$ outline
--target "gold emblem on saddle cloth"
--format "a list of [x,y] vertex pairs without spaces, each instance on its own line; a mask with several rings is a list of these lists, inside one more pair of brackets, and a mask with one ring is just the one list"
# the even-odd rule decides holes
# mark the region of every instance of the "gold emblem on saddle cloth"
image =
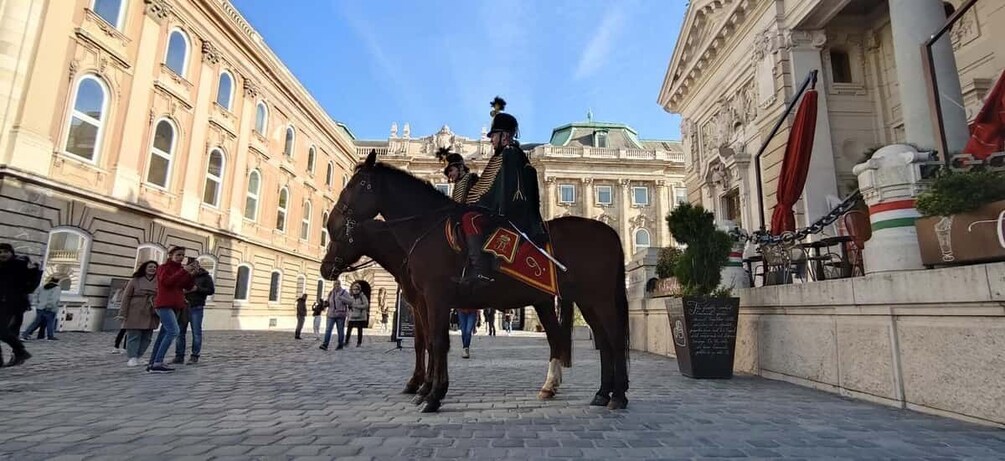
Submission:
[[504,260],[508,265],[514,262],[520,241],[520,236],[513,231],[505,228],[497,228],[490,236],[483,247],[483,251],[494,255]]

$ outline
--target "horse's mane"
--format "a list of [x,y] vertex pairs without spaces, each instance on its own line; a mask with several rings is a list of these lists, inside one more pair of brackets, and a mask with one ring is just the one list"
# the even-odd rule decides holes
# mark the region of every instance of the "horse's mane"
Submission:
[[378,173],[394,182],[396,187],[401,183],[405,183],[410,185],[414,188],[401,195],[401,201],[407,203],[411,206],[421,209],[428,209],[429,206],[440,207],[455,203],[452,199],[436,189],[434,185],[415,176],[409,172],[385,163],[378,162],[373,167],[374,173]]

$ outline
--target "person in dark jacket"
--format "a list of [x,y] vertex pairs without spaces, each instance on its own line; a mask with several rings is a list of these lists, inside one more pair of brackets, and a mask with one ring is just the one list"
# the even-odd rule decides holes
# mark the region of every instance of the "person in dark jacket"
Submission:
[[199,362],[202,347],[203,335],[203,324],[204,312],[207,298],[215,293],[215,286],[211,275],[200,264],[196,258],[189,258],[188,265],[194,269],[193,274],[194,286],[186,291],[185,298],[187,306],[183,314],[179,316],[179,334],[176,342],[175,357],[172,364],[183,364],[186,348],[186,333],[190,324],[192,332],[192,353],[187,364],[195,364]]
[[319,299],[314,305],[312,310],[313,320],[313,329],[315,337],[315,340],[321,340],[321,334],[320,329],[322,321],[322,314],[328,309],[329,305],[328,301],[324,299]]
[[163,361],[172,343],[179,333],[179,327],[177,319],[177,313],[186,307],[185,291],[194,286],[193,274],[196,269],[192,264],[182,266],[186,249],[182,247],[172,247],[168,253],[168,260],[158,267],[156,278],[157,282],[157,291],[154,302],[155,311],[161,323],[161,329],[155,341],[147,371],[153,373],[163,373],[175,371],[174,369],[166,366]]
[[[18,337],[21,323],[18,319],[23,318],[24,312],[30,309],[29,295],[35,291],[41,281],[42,272],[36,264],[26,257],[17,256],[12,246],[6,243],[0,243],[0,341],[7,344],[12,348],[14,356],[8,366],[18,366],[31,357]],[[0,354],[0,364],[4,363]]]
[[300,340],[302,329],[304,325],[307,313],[307,309],[306,304],[308,296],[305,292],[296,300],[296,310],[297,324],[295,332],[295,339]]
[[485,308],[484,311],[484,320],[488,327],[487,334],[490,336],[496,336],[495,315],[495,308]]

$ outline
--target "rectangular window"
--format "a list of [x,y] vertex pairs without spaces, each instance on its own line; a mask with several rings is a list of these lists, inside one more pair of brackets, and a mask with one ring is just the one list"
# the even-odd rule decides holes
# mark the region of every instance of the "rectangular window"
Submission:
[[596,186],[596,195],[597,193],[596,201],[598,205],[609,205],[613,204],[613,190],[612,186]]
[[674,188],[674,196],[675,206],[688,203],[687,193],[687,189],[682,187]]
[[649,191],[648,187],[632,187],[632,201],[633,205],[638,206],[649,206]]
[[436,184],[435,187],[436,189],[445,195],[450,196],[451,194],[451,186],[448,184]]
[[829,55],[830,55],[832,75],[834,83],[853,83],[852,72],[849,54],[847,52],[840,50],[831,50]]
[[281,282],[281,272],[273,272],[270,279],[269,298],[268,298],[270,302],[279,302],[280,298]]
[[247,266],[239,266],[238,268],[234,299],[238,301],[248,300],[251,278],[251,269]]
[[741,214],[740,198],[738,189],[734,189],[722,197],[724,211],[725,209],[725,218],[736,223],[741,222],[742,215]]
[[575,186],[570,184],[559,184],[559,202],[567,204],[575,203]]

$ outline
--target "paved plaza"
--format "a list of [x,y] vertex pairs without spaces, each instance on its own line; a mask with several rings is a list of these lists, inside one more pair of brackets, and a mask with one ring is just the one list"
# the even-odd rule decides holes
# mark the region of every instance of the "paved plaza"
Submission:
[[555,401],[538,401],[536,395],[546,370],[547,346],[539,335],[474,337],[471,361],[459,358],[459,337],[452,336],[450,391],[439,414],[420,414],[400,392],[412,368],[412,350],[384,353],[393,346],[383,337],[368,337],[363,347],[323,353],[312,338],[296,342],[288,332],[207,332],[203,362],[168,375],[147,375],[142,367],[126,368],[124,356],[109,353],[114,334],[63,333],[60,341],[31,341],[27,345],[35,357],[21,368],[0,368],[0,459],[24,460],[45,459],[380,459],[461,458],[488,459],[616,458],[673,459],[716,458],[1005,459],[1005,431],[862,402],[779,382],[741,375],[729,381],[693,380],[680,376],[672,359],[637,352],[631,359],[630,409],[618,412],[586,406],[599,380],[598,356],[587,341],[577,341],[574,362]]

